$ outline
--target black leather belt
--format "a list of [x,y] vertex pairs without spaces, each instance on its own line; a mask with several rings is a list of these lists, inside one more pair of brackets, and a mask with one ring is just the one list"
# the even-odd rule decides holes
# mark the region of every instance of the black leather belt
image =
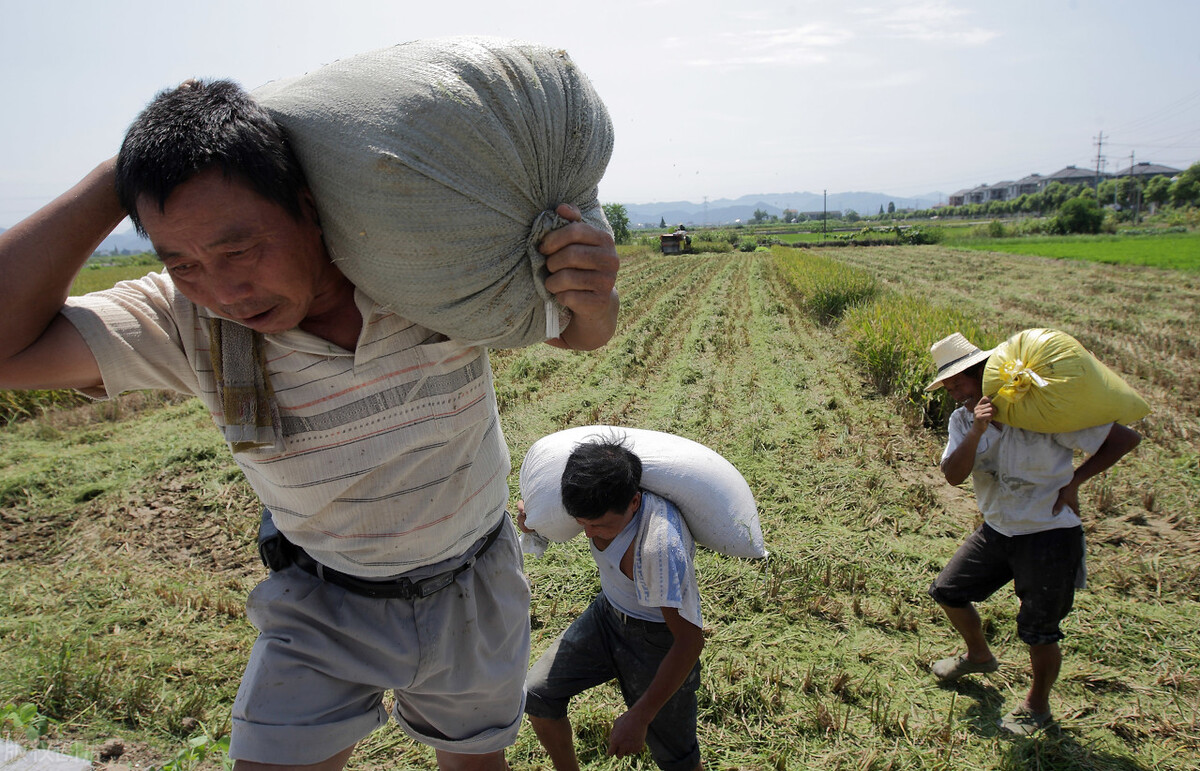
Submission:
[[352,593],[368,597],[390,599],[397,598],[409,600],[427,597],[452,584],[459,575],[471,568],[496,540],[505,523],[503,517],[500,523],[488,533],[481,547],[460,566],[445,572],[414,581],[404,577],[380,580],[372,580],[358,577],[335,570],[316,561],[302,549],[290,544],[293,551],[292,563],[304,571],[325,581],[343,588]]

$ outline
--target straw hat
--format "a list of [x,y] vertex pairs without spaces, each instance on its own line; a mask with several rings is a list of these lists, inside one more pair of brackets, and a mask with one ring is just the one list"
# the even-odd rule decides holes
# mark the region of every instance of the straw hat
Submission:
[[937,378],[924,389],[928,392],[942,387],[944,380],[962,372],[989,357],[993,350],[982,350],[967,340],[961,333],[956,332],[932,345],[931,351],[937,370]]

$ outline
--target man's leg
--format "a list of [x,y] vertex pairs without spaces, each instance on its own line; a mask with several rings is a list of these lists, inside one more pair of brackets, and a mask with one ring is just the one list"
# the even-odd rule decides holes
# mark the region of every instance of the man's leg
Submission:
[[1050,712],[1049,695],[1060,673],[1062,657],[1059,641],[1063,636],[1059,625],[1073,607],[1075,577],[1083,555],[1082,527],[1075,527],[1041,532],[1021,537],[1014,561],[1015,582],[1013,586],[1022,605],[1017,617],[1019,637],[1028,645],[1033,679],[1024,704],[1033,713],[1046,714]]
[[964,607],[955,608],[945,605],[941,606],[951,624],[960,635],[967,647],[967,660],[976,663],[985,663],[994,659],[983,631],[980,617],[973,604],[969,604]]
[[550,645],[529,670],[525,682],[526,699],[525,713],[557,771],[574,771],[579,768],[574,749],[572,728],[567,713],[569,702],[576,695],[612,679],[617,674],[612,662],[612,653],[606,642],[603,621],[612,613],[602,593]]
[[1057,679],[1061,668],[1062,656],[1058,643],[1030,646],[1030,656],[1033,678],[1026,700],[1026,708],[1035,713],[1050,713],[1049,695],[1053,686]]
[[532,715],[528,715],[529,720],[540,742],[550,757],[556,771],[579,771],[579,767],[573,744],[573,732],[569,718],[540,718]]
[[[358,663],[374,659],[377,650],[368,629],[352,628],[355,614],[343,612],[348,604],[341,589],[325,586],[313,576],[293,567],[273,573],[250,593],[246,607],[247,618],[262,632],[255,642],[233,708],[230,754],[240,771],[272,771],[280,769],[306,769],[310,771],[336,771],[344,766],[356,743],[387,721],[381,685],[371,685]],[[336,643],[325,630],[336,626],[345,636]],[[313,661],[324,663],[314,668]]]
[[[682,684],[661,708],[648,725],[645,739],[646,745],[659,768],[683,771],[694,771],[701,766],[701,754],[697,734],[698,711],[696,694],[700,684],[702,664],[697,661]],[[667,625],[633,621],[623,624],[615,619],[611,622],[619,684],[626,707],[632,707],[651,686],[675,640]]]
[[1084,552],[1082,528],[1077,526],[1034,533],[1014,539],[1014,589],[1022,605],[1017,617],[1018,635],[1029,647],[1033,679],[1026,698],[1000,720],[1000,729],[1022,736],[1032,735],[1050,720],[1050,692],[1060,673],[1062,657],[1059,642],[1063,637],[1059,624],[1073,608],[1074,583]]
[[1058,643],[1030,644],[1030,657],[1033,674],[1033,679],[1027,697],[1016,705],[1014,709],[999,719],[998,724],[1002,731],[1019,736],[1031,736],[1044,727],[1051,719],[1049,696],[1052,687],[1058,676],[1061,666],[1061,652]]
[[952,682],[965,673],[996,671],[998,664],[988,645],[979,615],[973,603],[988,597],[1013,577],[1004,554],[1005,538],[984,524],[963,543],[929,588],[928,593],[939,605],[968,648],[966,654],[936,661],[932,668],[933,674],[943,682]]
[[503,750],[484,754],[474,754],[456,753],[443,750],[436,750],[436,757],[440,771],[508,771],[509,767]]

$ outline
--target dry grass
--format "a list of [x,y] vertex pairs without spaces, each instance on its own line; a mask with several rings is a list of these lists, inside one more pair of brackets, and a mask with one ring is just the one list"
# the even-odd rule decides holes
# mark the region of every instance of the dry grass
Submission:
[[[711,769],[1189,768],[1200,749],[1197,522],[1200,475],[1194,446],[1180,437],[1196,430],[1196,415],[1159,385],[1131,374],[1159,411],[1135,457],[1083,489],[1092,583],[1068,621],[1067,663],[1055,698],[1061,728],[1035,740],[1010,742],[997,737],[993,722],[1028,684],[1028,667],[1015,634],[1015,600],[1005,591],[982,607],[986,630],[1006,663],[999,673],[944,690],[932,682],[927,666],[959,643],[924,589],[976,520],[970,491],[946,486],[933,468],[943,440],[871,387],[841,330],[816,324],[798,306],[769,254],[628,258],[621,271],[622,312],[618,334],[604,350],[574,355],[542,346],[493,356],[505,434],[516,463],[537,437],[574,424],[609,423],[672,431],[713,446],[743,471],[756,495],[771,559],[763,564],[700,553],[698,565],[707,629],[700,722],[705,764]],[[238,600],[261,573],[249,541],[257,511],[205,415],[188,402],[129,411],[118,420],[36,421],[4,428],[0,555],[0,701],[36,701],[60,721],[54,735],[91,742],[116,732],[172,757],[187,736],[188,717],[221,730],[254,631],[238,614]],[[1163,335],[1144,356],[1148,373],[1182,364],[1175,378],[1196,378],[1194,357],[1169,340],[1173,315],[1190,324],[1194,311],[1172,305],[1173,278],[1076,263],[1050,263],[1069,273],[1046,272],[1023,293],[940,279],[962,269],[963,256],[951,250],[911,247],[838,251],[894,291],[961,308],[997,328],[1051,323],[1075,334],[1123,319],[1125,304],[1081,303],[1082,287],[1136,284],[1156,301],[1111,340],[1116,351],[1150,328]],[[598,587],[593,563],[578,540],[526,565],[532,582],[535,656],[588,603]],[[617,762],[603,757],[605,735],[620,706],[614,689],[600,687],[572,706],[581,758],[588,768],[651,768],[649,758]],[[389,727],[362,744],[351,768],[433,768],[432,754]],[[514,769],[548,768],[545,756],[526,729],[508,755]],[[1011,269],[982,255],[979,270],[995,279]],[[1125,362],[1101,357],[1128,376]]]

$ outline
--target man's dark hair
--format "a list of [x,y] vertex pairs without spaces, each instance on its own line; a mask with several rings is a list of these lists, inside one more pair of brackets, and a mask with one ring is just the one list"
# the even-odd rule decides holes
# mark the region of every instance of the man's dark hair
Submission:
[[136,208],[139,197],[146,196],[157,202],[161,212],[174,189],[207,168],[221,168],[226,178],[242,180],[263,197],[285,209],[299,221],[304,215],[300,195],[307,187],[304,174],[280,125],[237,84],[226,80],[208,82],[188,80],[176,88],[161,91],[140,114],[128,130],[118,156],[116,184],[118,197],[141,235],[146,235]]
[[962,374],[975,380],[982,382],[987,363],[987,359],[975,364],[964,370]]
[[617,439],[599,439],[579,444],[569,456],[562,477],[562,498],[564,506],[571,517],[590,520],[600,518],[610,512],[623,512],[638,492],[642,473],[642,464],[638,456]]

